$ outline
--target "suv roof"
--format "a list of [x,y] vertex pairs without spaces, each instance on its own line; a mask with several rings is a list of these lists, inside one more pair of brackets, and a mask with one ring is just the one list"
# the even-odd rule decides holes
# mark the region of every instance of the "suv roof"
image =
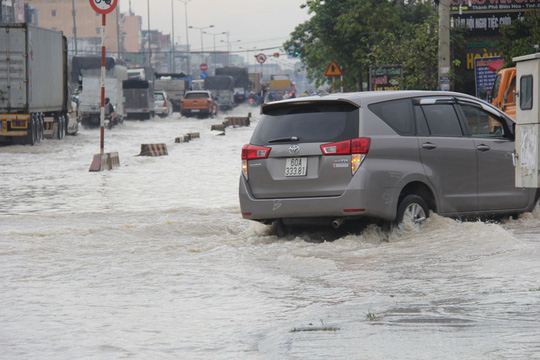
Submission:
[[399,91],[375,91],[365,92],[343,93],[339,93],[317,96],[319,95],[313,96],[289,99],[263,104],[260,112],[265,113],[267,109],[279,106],[284,103],[293,103],[319,101],[342,101],[351,103],[361,107],[374,102],[396,99],[410,98],[424,96],[458,96],[462,98],[478,99],[472,96],[465,94],[453,92],[432,91],[410,90],[403,90]]

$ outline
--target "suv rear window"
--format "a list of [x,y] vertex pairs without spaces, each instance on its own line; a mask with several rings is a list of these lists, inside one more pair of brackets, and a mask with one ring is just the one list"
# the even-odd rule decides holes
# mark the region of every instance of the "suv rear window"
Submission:
[[263,109],[263,114],[252,136],[251,144],[260,145],[265,145],[278,142],[298,141],[303,143],[334,142],[346,140],[358,137],[359,133],[359,112],[357,107],[349,102],[327,102],[295,103],[273,106]]

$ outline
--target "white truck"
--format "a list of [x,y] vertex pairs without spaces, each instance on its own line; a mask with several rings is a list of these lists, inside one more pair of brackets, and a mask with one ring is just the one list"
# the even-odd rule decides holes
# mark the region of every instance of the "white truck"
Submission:
[[66,133],[77,133],[77,124],[70,126],[71,97],[70,99],[67,53],[67,41],[61,32],[45,29],[26,24],[0,24],[0,140],[14,143],[34,145],[39,142],[45,137],[53,137],[62,139]]
[[[78,115],[80,123],[87,128],[99,127],[101,121],[100,117],[101,111],[101,87],[100,72],[101,67],[99,62],[94,62],[95,67],[89,66],[80,70],[80,91],[78,97],[79,101],[78,108]],[[123,65],[115,64],[106,69],[105,86],[105,97],[109,99],[115,109],[116,117],[116,122],[121,123],[125,116],[123,86],[123,81],[128,79],[127,68]],[[112,124],[106,124],[109,128]]]
[[168,99],[171,103],[174,112],[180,112],[181,106],[181,102],[184,97],[185,93],[190,90],[189,87],[189,82],[185,74],[181,73],[177,74],[173,73],[155,73],[155,79],[153,85],[155,91],[164,91],[167,93]]
[[124,104],[124,108],[126,115],[126,119],[133,119],[146,120],[151,119],[154,115],[154,101],[153,90],[148,81],[137,78],[132,78],[123,81],[123,91],[125,103]]

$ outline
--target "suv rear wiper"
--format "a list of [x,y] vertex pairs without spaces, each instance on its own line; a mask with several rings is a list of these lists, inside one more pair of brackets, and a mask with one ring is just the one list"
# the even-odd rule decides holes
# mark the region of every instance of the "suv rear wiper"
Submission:
[[279,138],[268,141],[268,143],[286,142],[293,141],[299,141],[299,138],[295,136],[291,136],[293,137],[289,137]]

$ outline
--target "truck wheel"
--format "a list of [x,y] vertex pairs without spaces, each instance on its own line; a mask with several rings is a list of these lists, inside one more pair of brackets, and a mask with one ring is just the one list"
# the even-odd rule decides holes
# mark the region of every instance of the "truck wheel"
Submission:
[[36,142],[39,143],[43,140],[44,123],[42,114],[37,117],[37,129]]
[[57,125],[57,136],[59,140],[63,139],[64,138],[65,124],[64,119],[64,115],[59,115]]
[[33,113],[28,123],[28,128],[25,143],[31,145],[31,146],[35,145],[37,138],[37,127],[38,127],[35,115]]

